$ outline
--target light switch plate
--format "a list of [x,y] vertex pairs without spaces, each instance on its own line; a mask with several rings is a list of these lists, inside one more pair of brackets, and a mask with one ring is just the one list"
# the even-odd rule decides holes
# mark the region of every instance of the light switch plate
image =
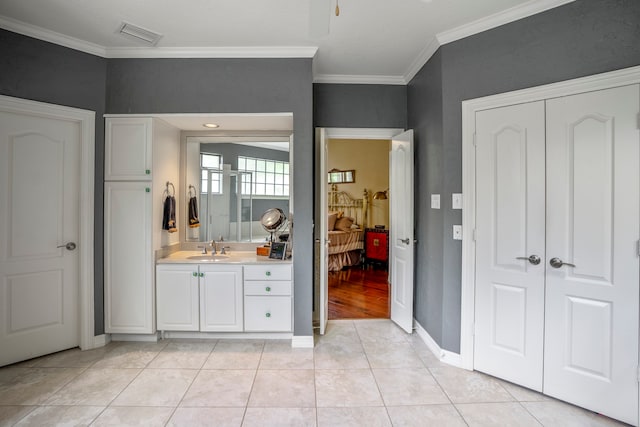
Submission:
[[460,193],[453,193],[452,196],[452,209],[462,209],[462,194]]
[[460,225],[453,225],[453,239],[456,240],[462,240],[462,226]]
[[440,209],[440,194],[431,194],[431,208],[434,209]]

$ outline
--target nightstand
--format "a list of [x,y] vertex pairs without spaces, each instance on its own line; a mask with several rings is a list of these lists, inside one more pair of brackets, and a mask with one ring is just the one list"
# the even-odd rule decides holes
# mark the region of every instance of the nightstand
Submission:
[[370,263],[375,262],[384,264],[386,266],[388,263],[389,248],[388,243],[389,230],[381,229],[373,229],[369,228],[365,230],[365,263]]

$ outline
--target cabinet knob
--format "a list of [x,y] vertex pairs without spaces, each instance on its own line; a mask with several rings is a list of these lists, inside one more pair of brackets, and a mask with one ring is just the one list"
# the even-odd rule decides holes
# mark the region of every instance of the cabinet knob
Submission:
[[150,188],[148,187],[146,187],[145,190],[145,192],[149,193],[150,192]]
[[151,172],[150,169],[146,169],[145,172],[145,174],[150,175]]
[[271,291],[271,288],[267,286],[265,289],[268,293],[269,292]]
[[265,276],[271,276],[271,272],[269,271],[268,270],[265,274],[267,275]]
[[199,272],[199,277],[204,277],[205,274],[202,272],[200,274]]
[[268,318],[271,317],[271,313],[268,312],[264,315]]
[[198,276],[198,273],[197,272],[193,272],[193,276],[196,277]]

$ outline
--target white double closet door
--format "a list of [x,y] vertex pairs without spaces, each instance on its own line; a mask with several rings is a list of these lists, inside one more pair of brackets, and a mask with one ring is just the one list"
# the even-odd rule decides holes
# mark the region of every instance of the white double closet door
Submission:
[[638,424],[638,364],[640,196],[640,136],[638,128],[640,93],[638,85],[626,86],[476,112],[476,280],[474,369],[490,374],[632,424]]

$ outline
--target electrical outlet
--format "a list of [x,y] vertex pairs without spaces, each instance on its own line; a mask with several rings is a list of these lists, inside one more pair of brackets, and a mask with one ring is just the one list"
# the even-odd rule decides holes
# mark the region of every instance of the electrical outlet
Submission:
[[453,225],[453,239],[456,240],[462,240],[462,226],[460,225]]
[[460,193],[453,193],[452,196],[452,209],[462,209],[462,194]]

